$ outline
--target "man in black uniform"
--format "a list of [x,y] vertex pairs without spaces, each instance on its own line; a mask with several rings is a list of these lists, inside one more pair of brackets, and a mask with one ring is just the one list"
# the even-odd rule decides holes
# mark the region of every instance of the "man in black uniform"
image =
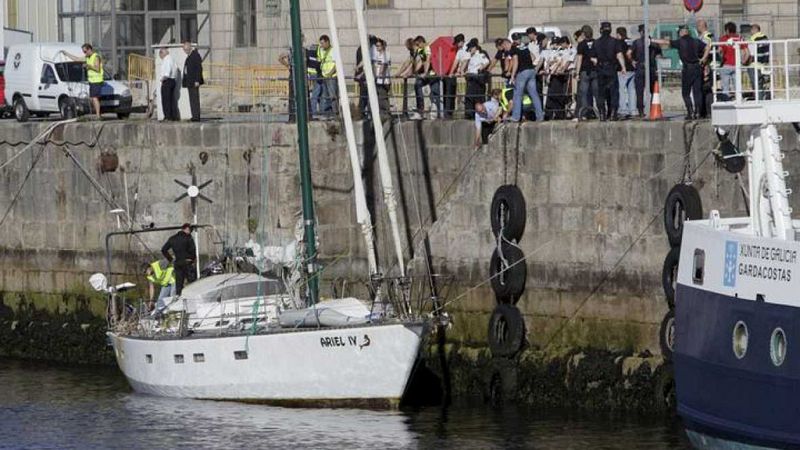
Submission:
[[582,40],[578,43],[577,50],[575,71],[578,75],[577,79],[578,83],[579,99],[576,115],[579,120],[591,117],[593,109],[593,101],[598,98],[598,88],[596,70],[597,55],[594,47],[593,30],[589,25],[584,25],[581,29]]
[[[196,252],[195,244],[191,235],[191,224],[184,223],[179,232],[169,238],[160,251],[168,261],[172,262],[174,267],[176,295],[180,295],[182,291],[184,284],[187,280],[190,282],[194,280],[195,272],[192,270]],[[172,255],[168,250],[172,250]]]
[[706,46],[701,40],[691,37],[687,26],[681,26],[679,29],[679,40],[667,40],[653,39],[653,42],[663,45],[667,45],[678,50],[679,55],[682,65],[682,75],[681,79],[682,87],[682,95],[687,111],[685,119],[688,120],[696,119],[698,114],[702,108],[702,93],[703,71],[701,64],[705,57],[706,51]]
[[[644,24],[639,24],[638,29],[640,34],[640,38],[633,42],[633,58],[635,65],[635,75],[634,79],[635,83],[637,99],[637,107],[639,118],[644,118],[645,80],[645,47]],[[657,62],[656,57],[662,53],[660,47],[650,39],[648,39],[650,74],[650,83],[649,90],[651,93],[657,79]]]
[[598,97],[597,105],[601,120],[618,120],[617,110],[619,99],[619,92],[617,71],[620,66],[620,73],[624,75],[626,71],[622,47],[619,41],[611,36],[612,28],[610,22],[602,22],[600,30],[601,36],[594,44],[598,62],[597,68],[599,99]]

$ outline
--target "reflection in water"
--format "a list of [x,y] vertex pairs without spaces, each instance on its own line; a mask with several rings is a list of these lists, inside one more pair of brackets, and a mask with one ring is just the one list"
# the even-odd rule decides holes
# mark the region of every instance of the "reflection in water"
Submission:
[[569,449],[627,449],[632,448],[665,449],[687,448],[680,428],[674,423],[587,416],[578,417],[557,413],[542,414],[532,410],[512,407],[490,408],[482,404],[392,412],[339,409],[291,409],[225,402],[170,399],[139,395],[131,392],[124,379],[116,369],[58,367],[0,359],[0,448],[119,449],[155,448],[160,449],[185,448],[337,448],[348,449],[367,448],[502,449],[506,448]]

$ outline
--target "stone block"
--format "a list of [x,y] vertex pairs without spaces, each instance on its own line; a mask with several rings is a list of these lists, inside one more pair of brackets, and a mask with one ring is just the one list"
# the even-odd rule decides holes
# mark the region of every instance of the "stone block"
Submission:
[[[434,25],[439,26],[450,26],[454,27],[469,26],[480,26],[482,19],[480,12],[480,9],[457,8],[450,9],[434,10]],[[468,36],[466,32],[464,36]]]
[[549,190],[549,198],[553,204],[567,204],[571,203],[573,199],[572,192],[573,179],[571,176],[561,175],[553,175],[550,177]]

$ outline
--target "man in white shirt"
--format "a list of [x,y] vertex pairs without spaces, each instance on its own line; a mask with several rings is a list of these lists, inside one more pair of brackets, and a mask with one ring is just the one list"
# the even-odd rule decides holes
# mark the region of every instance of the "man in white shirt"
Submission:
[[476,102],[474,118],[476,128],[475,143],[476,146],[487,143],[489,135],[493,132],[497,122],[500,120],[502,111],[499,102],[501,91],[500,89],[493,89],[489,100],[485,102]]
[[473,119],[475,115],[475,107],[476,103],[484,101],[486,90],[486,84],[484,72],[489,65],[490,61],[475,42],[471,41],[467,45],[467,50],[470,54],[470,58],[467,64],[466,85],[466,94],[464,99],[465,117],[469,120]]
[[176,91],[177,66],[166,48],[161,48],[158,53],[161,60],[159,74],[159,78],[161,83],[160,92],[162,109],[165,121],[179,121]]
[[387,47],[386,42],[382,39],[378,38],[372,48],[371,57],[373,65],[373,71],[375,79],[379,101],[379,108],[381,116],[388,117],[390,106],[389,97],[389,93],[391,82],[391,57]]

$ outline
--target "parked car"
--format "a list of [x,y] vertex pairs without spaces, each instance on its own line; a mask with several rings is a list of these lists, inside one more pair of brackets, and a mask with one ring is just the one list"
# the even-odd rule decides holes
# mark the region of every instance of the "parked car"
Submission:
[[[84,64],[67,58],[63,52],[78,55],[82,54],[80,46],[75,44],[61,43],[32,43],[10,46],[8,54],[5,73],[5,104],[11,106],[16,119],[21,122],[27,121],[31,114],[41,117],[58,112],[62,118],[70,118],[92,112],[89,94],[89,89]],[[101,89],[101,112],[114,112],[120,118],[126,118],[130,115],[132,102],[131,92],[125,84],[112,80],[110,74],[105,70],[105,80]]]

